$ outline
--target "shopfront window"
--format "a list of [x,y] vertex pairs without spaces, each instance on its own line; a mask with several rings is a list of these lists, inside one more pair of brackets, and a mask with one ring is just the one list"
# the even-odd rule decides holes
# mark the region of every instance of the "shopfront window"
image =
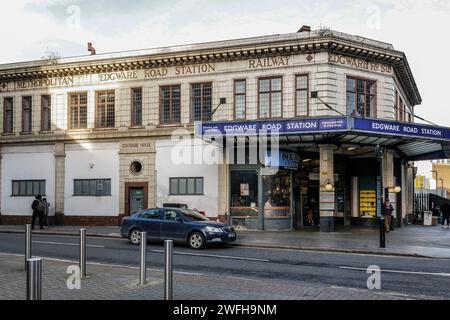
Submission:
[[257,229],[259,221],[258,200],[258,172],[255,170],[239,170],[231,172],[231,203],[230,214],[233,219],[233,223],[239,225],[252,229]]
[[264,191],[264,215],[265,219],[273,219],[284,218],[282,219],[290,218],[291,214],[291,173],[287,171],[279,171],[276,175],[263,177]]

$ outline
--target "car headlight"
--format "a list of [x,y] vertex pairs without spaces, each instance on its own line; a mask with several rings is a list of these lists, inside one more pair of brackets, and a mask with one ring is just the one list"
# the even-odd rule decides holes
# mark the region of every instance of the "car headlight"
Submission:
[[214,227],[212,227],[208,226],[207,228],[206,226],[206,230],[211,233],[221,233],[223,232],[222,229]]

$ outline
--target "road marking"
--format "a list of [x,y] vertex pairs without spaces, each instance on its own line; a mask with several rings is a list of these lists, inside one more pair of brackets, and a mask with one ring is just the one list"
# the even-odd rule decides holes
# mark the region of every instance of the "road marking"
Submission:
[[[42,244],[55,245],[72,246],[79,246],[79,244],[68,243],[56,242],[38,241],[33,241],[33,243]],[[98,248],[105,248],[105,246],[93,245],[86,245],[87,247]]]
[[[218,255],[202,254],[189,253],[179,252],[174,252],[174,254],[188,256],[196,256],[200,257],[217,258],[223,259],[238,260],[245,261],[262,262],[271,262],[271,260],[254,258],[243,257],[231,256]],[[149,252],[158,253],[164,253],[164,251],[162,250],[152,250]]]
[[[408,274],[415,275],[426,275],[444,277],[450,277],[450,273],[438,273],[424,272],[404,271],[398,270],[394,270],[382,269],[381,272],[390,273]],[[347,267],[341,266],[343,267],[339,267],[339,269],[351,270],[358,271],[362,271],[367,272],[368,268],[363,268]]]

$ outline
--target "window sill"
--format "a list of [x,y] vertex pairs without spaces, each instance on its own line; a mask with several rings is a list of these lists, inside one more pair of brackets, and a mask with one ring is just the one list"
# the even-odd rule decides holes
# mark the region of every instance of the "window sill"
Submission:
[[178,197],[188,197],[201,196],[205,196],[205,194],[169,194],[169,196]]
[[179,123],[177,124],[161,124],[157,125],[157,128],[178,128],[183,127],[183,124]]
[[20,132],[20,136],[29,136],[34,135],[34,132]]
[[50,131],[52,130],[48,131],[40,131],[39,134],[44,135],[54,134],[54,131]]
[[113,196],[111,195],[97,196],[81,195],[74,195],[71,197],[78,198],[108,198]]
[[132,130],[144,130],[145,128],[145,126],[130,126],[129,129]]
[[91,130],[94,132],[101,132],[114,131],[118,131],[118,128],[114,127],[109,127],[111,128],[107,127],[109,128],[95,128]]
[[65,132],[70,133],[90,133],[91,131],[91,130],[86,128],[84,129],[69,129]]
[[2,137],[3,136],[7,137],[16,136],[16,133],[2,133]]

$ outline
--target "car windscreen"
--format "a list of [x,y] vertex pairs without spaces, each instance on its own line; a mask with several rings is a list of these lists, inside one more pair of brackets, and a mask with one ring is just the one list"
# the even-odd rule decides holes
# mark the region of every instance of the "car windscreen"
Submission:
[[209,219],[198,212],[197,211],[189,210],[180,210],[180,211],[184,216],[192,221],[210,221]]

